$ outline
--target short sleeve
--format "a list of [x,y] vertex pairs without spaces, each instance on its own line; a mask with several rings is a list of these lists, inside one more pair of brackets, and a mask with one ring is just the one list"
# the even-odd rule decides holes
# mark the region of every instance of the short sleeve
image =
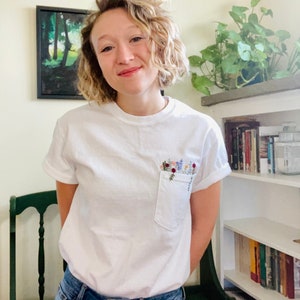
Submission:
[[54,130],[52,141],[48,152],[43,162],[43,167],[46,173],[57,181],[69,184],[77,184],[78,182],[76,176],[75,167],[73,163],[67,150],[68,148],[66,144],[67,142],[67,129],[63,128],[59,121],[58,121]]
[[221,180],[231,173],[231,169],[228,162],[228,158],[225,146],[223,137],[220,129],[217,123],[211,118],[211,123],[208,130],[205,138],[203,147],[201,164],[198,172],[194,181],[192,192],[206,188],[220,180]]

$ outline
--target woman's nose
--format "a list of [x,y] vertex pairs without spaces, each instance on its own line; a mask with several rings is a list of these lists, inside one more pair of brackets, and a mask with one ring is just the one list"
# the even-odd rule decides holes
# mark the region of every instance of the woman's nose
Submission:
[[123,44],[118,46],[117,59],[118,63],[121,64],[126,64],[130,62],[134,58],[134,54],[133,54],[132,50],[129,45],[125,45]]

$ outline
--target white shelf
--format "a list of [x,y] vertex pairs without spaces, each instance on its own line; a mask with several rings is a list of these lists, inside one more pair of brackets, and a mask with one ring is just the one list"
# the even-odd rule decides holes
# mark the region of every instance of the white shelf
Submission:
[[274,174],[267,174],[253,173],[241,171],[233,171],[230,176],[244,179],[270,183],[293,187],[300,188],[300,175],[294,175]]
[[300,244],[293,241],[296,239],[300,239],[300,229],[295,228],[263,218],[246,218],[244,219],[230,220],[224,221],[224,227],[232,231],[264,244],[285,253],[297,258],[300,259]]
[[297,90],[292,90],[278,93],[270,95],[271,94],[262,95],[233,101],[219,104],[216,106],[211,107],[210,111],[213,116],[218,119],[235,117],[238,116],[250,116],[285,111],[300,110],[300,89],[295,89]]
[[226,270],[225,273],[225,279],[226,279],[244,291],[252,297],[258,300],[287,300],[288,298],[283,296],[279,292],[272,290],[264,288],[258,283],[257,283],[250,279],[250,275],[244,274],[240,272],[238,272],[234,270]]

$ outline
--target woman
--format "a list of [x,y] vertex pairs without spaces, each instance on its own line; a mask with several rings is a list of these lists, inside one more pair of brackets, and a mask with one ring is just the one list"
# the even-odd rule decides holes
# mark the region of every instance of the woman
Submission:
[[209,117],[190,108],[177,100],[161,95],[161,90],[172,84],[189,70],[183,45],[178,36],[177,28],[156,0],[107,0],[97,2],[99,10],[91,15],[82,31],[82,50],[78,74],[80,91],[90,103],[67,113],[58,120],[49,152],[44,163],[45,171],[55,178],[61,219],[63,225],[59,244],[61,253],[68,266],[58,292],[56,299],[105,299],[122,298],[183,299],[182,286],[190,274],[197,266],[211,238],[219,207],[220,182],[230,171],[221,133],[215,122]]

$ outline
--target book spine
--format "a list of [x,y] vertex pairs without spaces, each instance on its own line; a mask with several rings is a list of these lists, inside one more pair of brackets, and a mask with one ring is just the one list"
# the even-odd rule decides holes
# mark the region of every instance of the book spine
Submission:
[[260,243],[259,245],[259,249],[260,253],[259,252],[260,264],[260,284],[264,287],[268,286],[267,285],[267,281],[266,264],[266,247],[265,245]]
[[257,172],[257,129],[251,129],[251,172]]
[[239,155],[238,150],[239,152],[238,137],[238,132],[237,128],[233,128],[231,134],[232,132],[232,169],[234,170],[238,170],[239,159]]
[[276,250],[274,251],[275,259],[274,257],[275,261],[275,273],[274,271],[275,277],[275,290],[278,292],[280,292],[280,256],[279,258],[280,254],[280,251]]
[[268,246],[266,246],[266,287],[268,288],[272,288],[272,283],[273,279],[272,270],[271,253],[271,248]]
[[294,289],[295,299],[300,299],[300,259],[294,258]]
[[275,174],[275,167],[274,150],[274,138],[273,136],[269,136],[268,145],[268,173],[271,174]]
[[235,265],[237,270],[242,273],[247,274],[248,274],[249,270],[250,261],[249,248],[249,239],[246,237],[237,233],[235,233]]
[[246,130],[245,133],[245,163],[246,171],[250,171],[251,169],[251,130]]
[[287,296],[286,287],[286,271],[285,254],[281,252],[280,253],[280,293],[285,296]]
[[259,243],[256,241],[251,239],[249,240],[250,254],[250,278],[254,281],[256,282],[260,282],[259,270],[258,266],[259,266],[258,260],[259,262]]
[[284,256],[286,257],[286,283],[287,287],[286,288],[287,296],[289,299],[293,299],[295,298],[294,283],[294,260],[292,256],[288,255]]

